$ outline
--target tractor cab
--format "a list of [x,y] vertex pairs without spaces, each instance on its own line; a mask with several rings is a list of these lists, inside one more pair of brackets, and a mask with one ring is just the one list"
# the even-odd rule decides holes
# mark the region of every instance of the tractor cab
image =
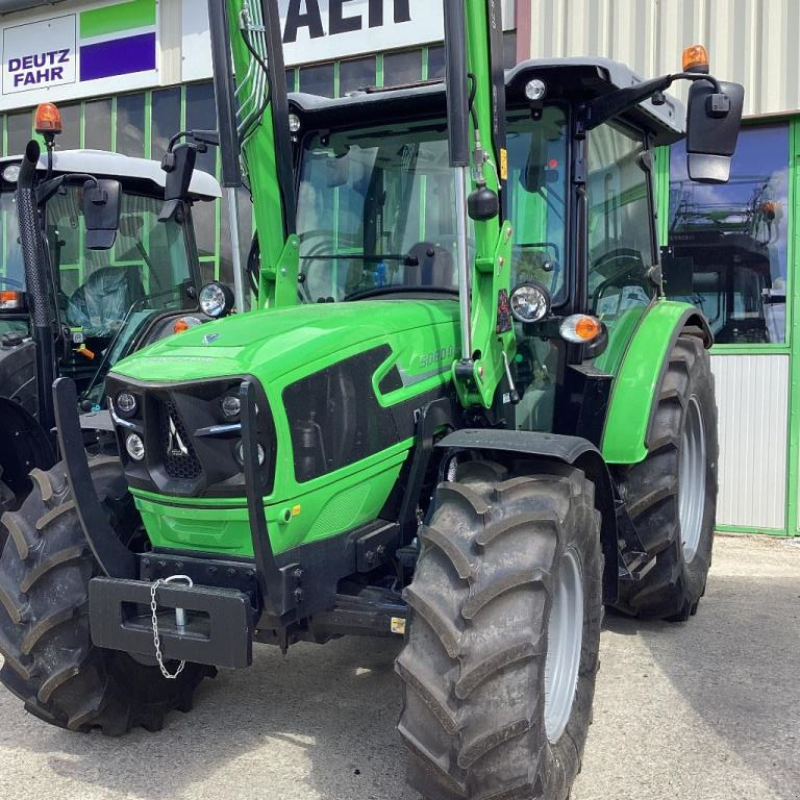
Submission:
[[[100,404],[104,375],[112,365],[146,338],[151,339],[171,334],[177,317],[199,313],[200,272],[190,214],[177,215],[160,222],[166,176],[157,162],[100,151],[55,151],[50,164],[46,153],[39,158],[36,173],[50,272],[49,302],[53,319],[57,321],[59,374],[75,379],[81,397],[92,405]],[[17,185],[22,157],[0,159],[0,333],[10,333],[12,341],[30,336],[30,301],[19,234]],[[92,178],[117,188],[118,217],[98,248],[87,226],[85,193],[93,188]],[[194,202],[209,202],[221,196],[219,186],[211,176],[197,172],[193,177],[191,191]]]

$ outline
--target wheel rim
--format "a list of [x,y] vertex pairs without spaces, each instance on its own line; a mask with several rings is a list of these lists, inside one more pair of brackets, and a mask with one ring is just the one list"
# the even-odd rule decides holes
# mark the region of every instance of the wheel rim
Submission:
[[706,473],[706,448],[702,416],[697,398],[693,395],[689,400],[681,443],[678,490],[679,521],[681,532],[681,540],[684,559],[687,563],[693,560],[697,552],[701,537],[705,503]]
[[582,572],[580,561],[575,550],[570,548],[562,556],[553,595],[553,599],[548,628],[548,648],[545,666],[545,729],[550,742],[555,743],[563,734],[570,717],[576,691],[582,647],[584,604]]

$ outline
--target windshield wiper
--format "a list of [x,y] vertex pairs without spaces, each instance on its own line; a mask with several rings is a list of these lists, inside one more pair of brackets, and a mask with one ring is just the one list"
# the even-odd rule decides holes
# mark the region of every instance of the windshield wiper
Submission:
[[370,263],[379,263],[383,261],[401,261],[404,266],[419,266],[419,257],[401,254],[386,254],[378,255],[356,254],[315,254],[313,255],[301,255],[300,259],[308,260],[313,259],[344,260],[358,260]]

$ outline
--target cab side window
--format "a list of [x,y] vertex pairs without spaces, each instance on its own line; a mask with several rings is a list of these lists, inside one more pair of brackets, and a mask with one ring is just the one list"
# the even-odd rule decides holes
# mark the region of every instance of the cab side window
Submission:
[[640,163],[646,149],[641,136],[628,133],[621,128],[610,124],[605,124],[589,133],[587,140],[588,182],[588,287],[589,309],[608,324],[621,317],[632,307],[648,305],[655,293],[655,287],[649,278],[649,271],[654,262],[652,225],[650,176]]

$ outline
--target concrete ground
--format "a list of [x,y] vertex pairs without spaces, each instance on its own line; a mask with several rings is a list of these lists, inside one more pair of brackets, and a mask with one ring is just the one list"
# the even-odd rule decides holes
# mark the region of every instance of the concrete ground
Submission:
[[[603,638],[594,720],[580,777],[571,797],[577,800],[800,800],[800,542],[719,537],[709,586],[699,614],[688,624],[639,623],[616,617],[608,618]],[[156,735],[139,730],[120,740],[56,730],[25,714],[14,697],[0,691],[0,797],[13,800],[142,798],[148,800],[251,800],[411,800],[416,796],[404,787],[403,755],[394,731],[401,695],[392,671],[397,642],[349,639],[318,648],[300,645],[287,656],[260,647],[250,672],[228,672],[202,686],[194,713],[171,715],[164,730]]]

